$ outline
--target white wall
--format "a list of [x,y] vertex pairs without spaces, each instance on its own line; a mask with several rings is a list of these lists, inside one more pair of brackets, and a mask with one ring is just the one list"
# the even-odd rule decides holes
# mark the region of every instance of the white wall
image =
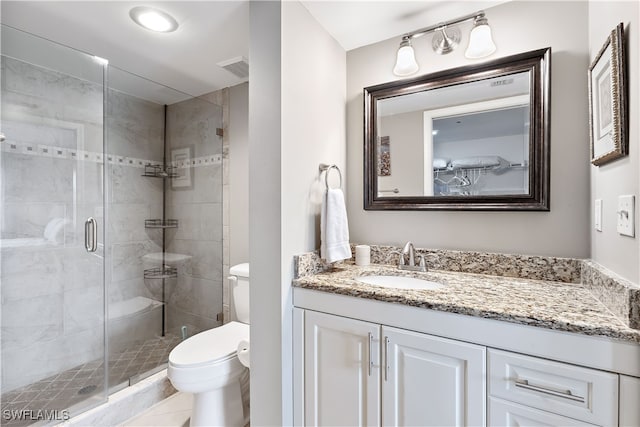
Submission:
[[251,372],[251,416],[253,425],[289,425],[293,422],[292,361],[291,281],[293,277],[293,256],[319,247],[318,223],[318,206],[311,203],[310,194],[318,179],[318,166],[320,162],[334,163],[344,170],[346,163],[345,140],[346,54],[299,2],[251,2],[251,37],[250,132],[250,214],[251,310],[252,367]]
[[[380,125],[380,136],[390,136],[390,155],[391,175],[386,177],[378,176],[378,191],[384,191],[399,188],[398,196],[412,196],[424,194],[424,123],[422,111],[383,116],[379,121]],[[384,193],[385,197],[395,195],[392,193]]]
[[243,83],[229,88],[229,101],[230,105],[229,124],[230,143],[229,148],[229,183],[230,187],[229,196],[229,214],[230,266],[249,261],[249,158],[248,113],[248,100],[249,92],[248,83]]
[[[318,168],[320,163],[336,164],[344,172],[346,165],[346,152],[345,143],[346,131],[345,116],[346,94],[346,54],[337,42],[331,37],[299,2],[283,2],[282,53],[282,162],[284,166],[282,171],[283,187],[283,217],[287,216],[286,231],[283,236],[283,252],[292,255],[319,248],[319,205],[310,202],[310,195],[320,177]],[[284,259],[284,270],[292,270],[292,259]],[[324,176],[321,184],[324,188]]]
[[[552,46],[551,161],[551,212],[464,212],[364,211],[362,190],[363,168],[363,108],[362,91],[364,87],[398,79],[392,72],[400,37],[350,51],[347,55],[347,135],[349,191],[348,209],[352,241],[385,244],[400,244],[411,239],[417,246],[577,257],[589,257],[589,185],[588,114],[586,70],[588,66],[587,25],[587,2],[550,2],[509,2],[486,10],[498,50],[490,59]],[[445,56],[436,55],[430,47],[431,35],[415,40],[414,46],[422,74],[472,63],[464,58],[465,40],[455,52]],[[471,26],[468,22],[461,27],[465,38]]]
[[281,405],[283,393],[281,359],[282,326],[281,281],[281,237],[282,233],[281,208],[281,40],[280,32],[281,6],[279,2],[265,2],[250,3],[250,37],[251,83],[249,87],[249,208],[251,283],[250,290],[251,330],[250,337],[252,349],[251,371],[251,421],[253,425],[283,425]]
[[[614,2],[589,2],[589,45],[590,61],[595,57],[611,32],[620,22],[624,23],[624,29],[626,36],[629,108],[629,156],[599,167],[591,166],[591,200],[590,207],[593,212],[594,199],[603,199],[602,232],[597,232],[591,225],[591,259],[636,283],[640,283],[640,239],[619,235],[616,230],[617,199],[619,195],[633,194],[637,198],[640,194],[640,146],[639,142],[640,130],[638,126],[640,90],[638,82],[640,78],[640,9],[637,1]],[[638,228],[638,201],[636,199],[636,208],[635,223]],[[593,224],[593,214],[590,223]]]

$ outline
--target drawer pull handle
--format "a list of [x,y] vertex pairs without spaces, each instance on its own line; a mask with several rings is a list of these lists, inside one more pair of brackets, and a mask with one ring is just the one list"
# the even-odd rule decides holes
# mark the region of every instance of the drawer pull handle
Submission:
[[372,369],[374,365],[373,363],[372,354],[372,347],[373,335],[370,331],[368,334],[368,375],[371,376],[372,374]]
[[542,393],[575,401],[582,403],[585,403],[585,398],[580,396],[573,395],[571,390],[556,390],[544,387],[534,385],[530,384],[528,380],[524,380],[516,379],[515,382],[515,386],[521,388]]
[[386,335],[384,340],[385,342],[385,367],[384,378],[385,382],[388,381],[388,376],[390,364],[389,359],[389,344],[390,340]]

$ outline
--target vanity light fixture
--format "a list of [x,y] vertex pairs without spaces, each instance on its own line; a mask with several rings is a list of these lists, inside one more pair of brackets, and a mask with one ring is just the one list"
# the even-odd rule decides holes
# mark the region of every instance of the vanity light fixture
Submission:
[[407,76],[413,74],[418,71],[419,67],[416,61],[414,51],[411,43],[411,39],[407,36],[402,38],[403,39],[398,50],[397,55],[396,64],[393,71],[397,76]]
[[447,54],[455,50],[461,39],[461,31],[455,25],[470,20],[474,20],[474,27],[470,33],[468,47],[465,53],[466,58],[476,59],[488,56],[495,52],[496,46],[492,39],[491,30],[483,10],[449,21],[404,34],[398,50],[396,64],[393,71],[396,76],[408,76],[418,71],[419,67],[416,61],[411,41],[428,33],[434,32],[432,47],[437,54]]
[[470,34],[468,47],[465,52],[465,56],[470,59],[476,59],[488,56],[495,52],[496,46],[492,39],[491,29],[485,16],[477,16],[474,20],[474,27]]
[[178,27],[178,22],[169,14],[161,10],[144,6],[138,6],[140,7],[135,7],[130,10],[129,15],[134,22],[146,29],[158,32],[174,32]]

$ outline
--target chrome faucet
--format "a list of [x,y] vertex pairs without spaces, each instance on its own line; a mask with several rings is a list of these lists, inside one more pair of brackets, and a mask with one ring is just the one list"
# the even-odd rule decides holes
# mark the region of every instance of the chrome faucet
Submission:
[[[398,268],[404,270],[416,271],[425,272],[427,271],[425,260],[423,255],[419,255],[419,263],[420,264],[416,265],[415,247],[411,241],[408,241],[405,245],[402,251],[400,254]],[[408,265],[405,259],[405,255],[408,255]]]

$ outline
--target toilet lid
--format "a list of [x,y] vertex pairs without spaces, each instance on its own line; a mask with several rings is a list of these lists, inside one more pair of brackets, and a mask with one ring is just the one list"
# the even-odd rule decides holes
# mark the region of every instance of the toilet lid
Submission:
[[249,339],[249,325],[238,322],[230,322],[219,327],[199,333],[189,338],[176,346],[171,352],[169,356],[169,363],[175,366],[196,366],[215,362],[219,360],[223,360],[236,353],[238,345],[240,341]]

